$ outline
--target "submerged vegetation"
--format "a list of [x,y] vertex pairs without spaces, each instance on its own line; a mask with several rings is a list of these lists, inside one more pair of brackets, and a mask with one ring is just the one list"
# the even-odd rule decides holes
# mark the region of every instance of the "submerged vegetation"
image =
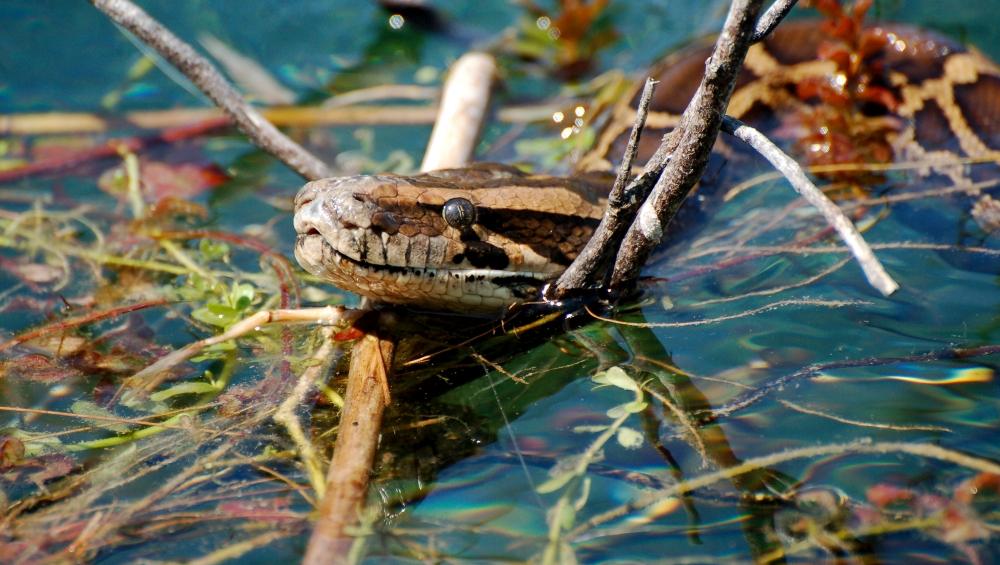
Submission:
[[[868,290],[824,224],[768,172],[729,188],[723,205],[653,259],[640,301],[611,310],[585,309],[570,316],[498,323],[401,313],[399,348],[369,502],[350,558],[491,561],[713,560],[944,559],[990,562],[1000,554],[1000,479],[996,356],[1000,351],[997,235],[988,222],[992,164],[964,163],[981,178],[971,187],[919,176],[925,162],[902,163],[888,170],[862,163],[860,173],[819,159],[811,163],[904,286],[891,300]],[[143,137],[131,129],[94,135],[10,134],[0,142],[0,562],[163,561],[298,560],[324,487],[323,474],[337,429],[348,346],[365,335],[332,307],[329,326],[266,323],[257,312],[350,304],[352,299],[291,263],[290,201],[296,182],[212,117]],[[533,163],[558,162],[593,138],[587,119],[622,89],[610,73],[569,87],[540,78],[552,73],[590,77],[615,37],[637,35],[613,3],[594,0],[512,8],[512,29],[487,31],[516,39],[502,60],[510,79],[556,97],[562,118],[487,130],[484,153]],[[364,125],[342,135],[315,128],[295,132],[323,151],[338,147],[338,172],[413,169],[419,144],[387,147],[401,129]],[[415,29],[374,10],[375,35],[435,42],[396,78],[420,84],[440,76],[468,30]],[[374,41],[362,59],[319,70],[352,84],[383,78],[384,45]],[[114,111],[150,81],[145,57],[116,85],[95,87]],[[0,87],[14,103],[2,107],[20,112],[17,77]],[[339,95],[341,81],[311,87]],[[457,325],[475,325],[469,336],[453,337]]]

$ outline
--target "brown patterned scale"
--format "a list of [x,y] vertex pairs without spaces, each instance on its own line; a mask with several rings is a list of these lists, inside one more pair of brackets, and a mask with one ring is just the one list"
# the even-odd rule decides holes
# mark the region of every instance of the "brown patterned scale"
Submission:
[[[385,175],[325,179],[307,184],[295,199],[296,257],[306,270],[330,280],[340,287],[378,300],[432,309],[495,312],[512,303],[533,298],[544,283],[556,276],[575,258],[601,217],[613,162],[621,153],[633,118],[638,86],[631,97],[612,109],[592,151],[580,159],[574,178],[529,175],[502,165],[482,165],[413,176]],[[879,45],[847,71],[833,60],[816,57],[825,40],[814,22],[783,23],[768,40],[751,48],[728,111],[781,141],[806,164],[871,166],[890,161],[919,162],[919,174],[947,179],[960,186],[972,186],[984,173],[998,179],[997,170],[970,169],[971,163],[1000,162],[1000,69],[982,55],[935,34],[903,26],[870,27],[865,33]],[[652,154],[662,134],[674,126],[698,84],[712,45],[703,41],[667,57],[650,73],[660,81],[640,148],[640,161]],[[850,96],[838,99],[838,86],[851,89]],[[716,149],[726,153],[724,141]]]

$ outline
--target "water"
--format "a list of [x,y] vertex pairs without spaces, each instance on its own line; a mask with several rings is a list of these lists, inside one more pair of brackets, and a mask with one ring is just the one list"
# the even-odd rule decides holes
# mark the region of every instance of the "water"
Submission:
[[[501,362],[506,373],[480,367],[462,349],[449,373],[436,366],[400,372],[398,403],[387,417],[371,498],[382,505],[361,554],[368,562],[560,560],[572,554],[581,562],[768,560],[784,547],[790,560],[813,562],[844,552],[892,562],[963,559],[997,560],[995,484],[981,477],[974,496],[975,466],[899,449],[903,442],[996,461],[998,409],[995,353],[953,354],[999,344],[996,235],[964,240],[984,252],[914,248],[913,243],[955,244],[955,231],[975,231],[968,218],[945,212],[946,230],[928,229],[926,210],[953,209],[934,199],[898,206],[864,234],[903,289],[885,299],[865,284],[858,267],[838,254],[750,253],[746,245],[778,245],[799,230],[816,230],[816,217],[800,209],[772,228],[769,221],[793,199],[783,183],[773,182],[740,195],[682,241],[663,252],[645,274],[669,280],[649,287],[645,306],[617,318],[655,325],[641,328],[598,322],[579,324],[541,343],[514,340],[476,350]],[[65,446],[115,436],[105,428],[77,432],[46,452],[50,468],[70,460],[77,470],[104,469],[77,487],[47,485],[75,497],[100,492],[88,505],[115,513],[149,500],[128,522],[133,539],[103,532],[83,548],[91,558],[113,563],[147,559],[191,559],[271,531],[281,534],[246,551],[243,562],[299,559],[308,536],[309,503],[266,470],[309,488],[300,465],[267,451],[293,449],[286,435],[263,416],[233,445],[240,457],[261,457],[259,467],[238,459],[215,476],[193,464],[225,440],[176,430],[113,448],[66,451]],[[149,4],[148,10],[186,39],[210,32],[259,62],[302,99],[380,83],[439,83],[446,66],[468,48],[493,45],[505,30],[536,18],[509,2],[436,2],[448,25],[443,33],[407,25],[396,33],[376,3],[191,1]],[[130,43],[87,4],[9,0],[0,7],[0,112],[96,112],[113,92],[119,100],[108,112],[200,105],[205,102],[155,69],[132,81],[126,77],[140,55]],[[6,354],[0,405],[80,412],[79,400],[107,402],[122,379],[154,358],[212,331],[185,318],[195,306],[178,304],[87,327],[82,337],[107,339],[96,347],[103,365],[45,345]],[[288,201],[301,181],[233,133],[150,151],[157,161],[217,163],[231,176],[223,185],[193,197],[209,211],[196,227],[254,235],[289,257],[293,240]],[[6,338],[50,320],[141,299],[144,286],[184,287],[167,273],[135,285],[127,271],[104,266],[103,279],[76,257],[66,287],[24,285],[10,272],[0,275],[0,336]],[[666,50],[719,27],[724,2],[615,2],[604,23],[618,40],[599,51],[588,77],[613,68],[637,72]],[[96,187],[97,173],[116,164],[112,159],[94,167],[0,186],[0,209],[21,215],[43,197],[45,210],[78,210],[113,238],[128,217],[127,206]],[[325,128],[308,139],[319,155],[341,167],[374,168],[400,150],[418,160],[429,125]],[[878,17],[936,28],[1000,59],[994,2],[942,6],[930,1],[877,3]],[[207,368],[216,380],[233,368],[226,400],[282,376],[283,338],[277,332],[247,340],[182,374],[194,383]],[[13,537],[0,540],[0,551],[17,553],[19,541],[53,552],[78,538],[52,526],[81,527],[94,513],[39,505],[19,512]],[[508,81],[498,104],[529,103],[559,94],[563,87],[541,66],[509,57],[501,61]],[[229,260],[211,267],[257,288],[253,308],[276,307],[281,285],[258,255],[234,246]],[[762,471],[722,478],[681,498],[665,493],[653,503],[610,518],[602,514],[724,467],[779,453]],[[57,433],[79,425],[81,420],[7,413],[2,422],[10,430]],[[495,157],[537,164],[538,156],[501,143],[511,126],[488,125],[480,151]],[[9,468],[2,491],[12,504],[37,491],[22,467]],[[72,361],[44,380],[40,368],[20,372],[28,353]],[[305,280],[304,303],[355,299]],[[50,265],[52,255],[5,246],[0,259]],[[295,330],[291,360],[300,363],[316,345],[310,329]],[[336,422],[336,411],[322,406],[313,412],[314,440],[325,446],[324,426]],[[555,483],[606,432],[583,474]],[[599,386],[590,377],[613,366],[625,370],[618,386]],[[511,136],[556,139],[559,128],[533,125]],[[188,470],[193,479],[160,499],[156,489]],[[150,406],[118,409],[118,416],[149,417]],[[826,454],[798,454],[795,449],[842,445]],[[100,482],[135,475],[135,479],[101,492]],[[191,405],[190,396],[163,401],[171,408]],[[205,411],[201,425],[233,416]],[[642,409],[630,382],[647,386]],[[882,454],[861,453],[872,445],[890,442]],[[197,240],[183,249],[200,258]]]

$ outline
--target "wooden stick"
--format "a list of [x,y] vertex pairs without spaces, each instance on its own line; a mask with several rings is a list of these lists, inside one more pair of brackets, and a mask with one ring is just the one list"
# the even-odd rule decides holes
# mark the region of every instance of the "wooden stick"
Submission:
[[672,147],[669,165],[664,169],[652,191],[639,209],[636,219],[629,228],[616,257],[610,283],[612,289],[623,290],[634,286],[642,268],[653,249],[660,243],[665,228],[685,198],[695,186],[705,169],[744,59],[750,46],[762,0],[734,0],[712,54],[708,61],[702,81],[684,112],[679,125],[671,135],[666,136],[657,153],[666,152]]
[[[58,112],[11,114],[0,115],[0,135],[101,134],[128,125],[142,129],[163,129],[223,118],[225,114],[217,108],[174,108],[172,109],[136,111],[126,113],[110,121],[97,114],[84,112]],[[274,125],[282,127],[313,127],[347,125],[422,125],[433,124],[439,112],[437,105],[376,105],[368,103],[330,106],[276,106],[260,108],[261,114]],[[572,100],[555,101],[548,103],[506,106],[497,110],[496,120],[503,123],[517,123],[550,122],[553,112],[564,109]]]
[[647,116],[656,81],[648,77],[644,85],[634,122],[622,161],[608,199],[607,209],[600,223],[589,241],[577,257],[558,279],[550,291],[555,297],[559,297],[571,290],[594,286],[605,278],[601,273],[617,243],[622,237],[640,203],[627,189],[631,171]]
[[382,385],[388,381],[395,345],[391,339],[381,339],[371,334],[359,339],[352,350],[350,368],[344,405],[333,456],[326,478],[326,491],[318,510],[319,514],[303,560],[304,565],[338,563],[344,561],[354,540],[347,530],[357,522],[364,504],[368,488],[368,480],[378,443],[382,415],[387,404]]
[[445,88],[439,113],[421,167],[422,172],[463,166],[470,161],[487,109],[496,66],[493,58],[485,53],[471,52],[462,56],[453,66]]

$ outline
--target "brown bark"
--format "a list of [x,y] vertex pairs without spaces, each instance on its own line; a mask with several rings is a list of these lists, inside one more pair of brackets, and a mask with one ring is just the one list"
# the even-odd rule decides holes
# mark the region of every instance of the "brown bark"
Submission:
[[629,229],[615,261],[610,283],[612,289],[620,290],[634,285],[642,267],[652,250],[659,244],[665,228],[685,198],[701,177],[716,138],[737,77],[752,40],[762,0],[734,0],[713,53],[707,62],[705,75],[691,102],[682,116],[680,124],[673,134],[677,144],[668,164]]
[[319,506],[318,517],[303,561],[304,565],[314,565],[343,562],[354,540],[347,530],[358,522],[368,488],[369,477],[377,448],[382,415],[388,401],[384,392],[390,373],[395,345],[392,340],[368,335],[357,341],[351,352],[350,372],[333,456],[327,473],[326,492]]

